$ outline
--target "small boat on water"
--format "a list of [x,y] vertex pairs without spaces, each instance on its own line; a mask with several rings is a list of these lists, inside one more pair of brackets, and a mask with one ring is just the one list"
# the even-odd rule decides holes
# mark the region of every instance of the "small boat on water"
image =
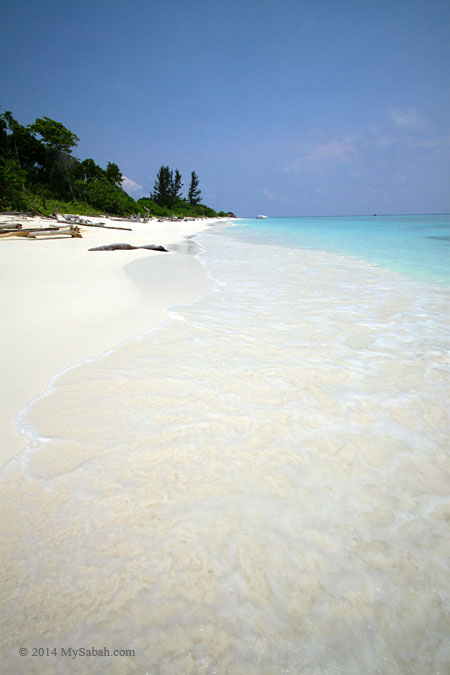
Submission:
[[269,217],[266,215],[258,215],[257,214],[256,219],[265,219]]

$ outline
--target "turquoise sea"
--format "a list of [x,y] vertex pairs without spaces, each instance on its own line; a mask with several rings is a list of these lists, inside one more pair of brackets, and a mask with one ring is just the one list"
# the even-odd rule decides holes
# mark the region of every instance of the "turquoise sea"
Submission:
[[344,216],[334,217],[270,218],[262,220],[251,219],[240,221],[240,226],[234,231],[234,235],[254,244],[270,243],[290,247],[324,250],[356,256],[386,268],[406,275],[412,278],[436,284],[450,286],[450,215],[394,215],[392,216]]
[[[31,439],[27,449],[1,475],[5,562],[1,570],[7,592],[3,612],[8,638],[2,665],[5,673],[129,673],[255,675],[282,673],[309,675],[435,675],[450,671],[448,631],[450,608],[450,474],[449,441],[450,359],[449,216],[376,217],[240,220],[211,228],[194,238],[198,258],[214,282],[211,290],[191,304],[170,308],[168,322],[103,355],[61,373],[21,414],[18,423]],[[20,646],[133,648],[135,655],[85,660],[21,657],[16,650]]]

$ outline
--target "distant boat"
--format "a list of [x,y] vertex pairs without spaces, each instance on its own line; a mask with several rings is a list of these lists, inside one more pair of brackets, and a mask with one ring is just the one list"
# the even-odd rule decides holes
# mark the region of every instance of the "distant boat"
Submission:
[[258,215],[257,214],[256,219],[265,219],[269,217],[265,215],[264,215]]

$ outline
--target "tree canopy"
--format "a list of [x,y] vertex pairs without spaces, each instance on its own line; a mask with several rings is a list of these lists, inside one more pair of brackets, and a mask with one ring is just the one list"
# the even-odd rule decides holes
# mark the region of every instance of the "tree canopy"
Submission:
[[168,166],[160,166],[151,196],[136,201],[122,189],[123,175],[116,163],[108,161],[105,170],[91,158],[80,160],[72,154],[79,141],[78,136],[62,124],[48,117],[37,118],[33,124],[22,126],[8,110],[0,115],[0,209],[29,210],[50,213],[57,207],[63,212],[76,212],[81,214],[107,213],[126,216],[139,212],[144,216],[149,212],[153,215],[167,217],[182,215],[207,215],[213,217],[217,215],[215,211],[199,203],[198,177],[193,171],[191,175],[191,186],[186,200],[182,196],[183,182],[179,170],[172,171]]
[[59,152],[70,153],[73,147],[77,146],[79,139],[75,134],[70,131],[59,122],[54,121],[47,117],[37,119],[34,123],[28,127],[33,134],[37,134],[41,136],[43,142],[49,149],[53,149]]

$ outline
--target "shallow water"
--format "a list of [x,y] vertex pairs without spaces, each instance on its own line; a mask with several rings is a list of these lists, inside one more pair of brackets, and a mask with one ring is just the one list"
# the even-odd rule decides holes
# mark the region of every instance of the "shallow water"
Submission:
[[275,244],[290,248],[304,248],[329,251],[358,257],[388,269],[408,276],[417,280],[450,287],[450,215],[441,214],[433,215],[348,216],[332,217],[272,218],[265,220],[243,220],[234,230],[234,237],[256,244]]
[[[20,424],[36,437],[21,458],[3,471],[3,528],[8,558],[2,569],[7,646],[1,672],[184,673],[420,674],[449,672],[450,660],[448,637],[450,590],[448,415],[450,352],[447,289],[419,282],[348,255],[244,241],[237,230],[211,230],[195,239],[204,249],[201,257],[217,283],[213,291],[193,305],[173,309],[172,321],[100,358],[62,373],[47,392],[24,411]],[[18,657],[18,645],[48,647],[105,647],[135,650],[135,657]]]

